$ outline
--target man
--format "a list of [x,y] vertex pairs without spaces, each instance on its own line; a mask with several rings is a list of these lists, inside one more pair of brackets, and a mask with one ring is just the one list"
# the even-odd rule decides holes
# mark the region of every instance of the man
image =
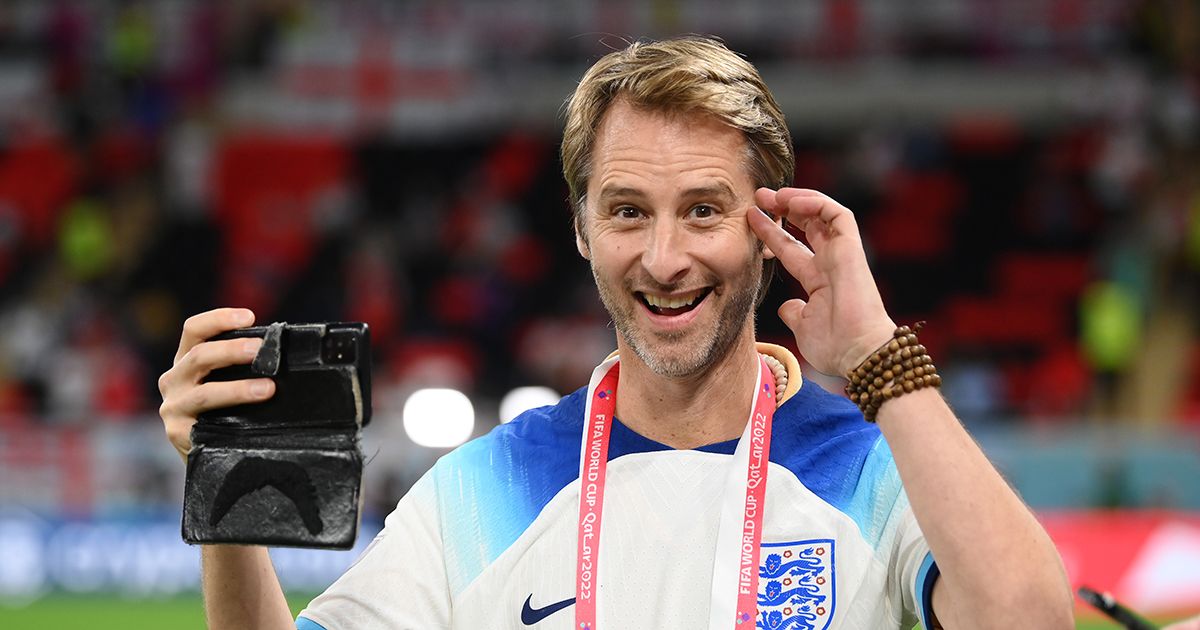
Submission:
[[[443,458],[400,502],[380,535],[351,569],[301,614],[298,628],[681,628],[686,627],[855,628],[911,627],[918,617],[930,628],[1072,628],[1072,600],[1059,558],[1046,534],[972,441],[927,378],[898,370],[861,387],[888,392],[860,398],[872,425],[854,404],[803,381],[796,360],[782,348],[755,343],[753,313],[774,257],[803,284],[810,299],[787,301],[779,311],[806,359],[822,372],[843,375],[892,361],[874,355],[922,350],[889,319],[869,271],[852,213],[817,191],[788,188],[794,163],[784,117],[753,67],[717,41],[692,38],[630,46],[603,58],[586,73],[570,102],[562,152],[580,254],[590,262],[600,296],[618,331],[616,354],[598,368],[590,386],[499,428]],[[223,309],[195,316],[185,325],[176,364],[160,381],[167,434],[186,457],[189,429],[199,411],[270,397],[272,382],[200,383],[209,369],[253,359],[257,342],[203,340],[254,320],[247,310]],[[292,622],[265,549],[210,545],[202,550],[207,609],[212,627],[289,627]],[[783,218],[803,230],[812,250],[790,236],[781,226]]]

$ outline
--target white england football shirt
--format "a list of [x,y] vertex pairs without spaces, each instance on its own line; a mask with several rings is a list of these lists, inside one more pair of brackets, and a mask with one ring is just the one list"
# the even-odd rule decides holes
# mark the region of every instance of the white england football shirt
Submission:
[[[574,623],[580,444],[587,390],[581,389],[553,406],[533,410],[444,456],[402,499],[380,533],[352,568],[300,614],[299,630],[368,628],[571,629]],[[775,411],[760,560],[757,629],[908,628],[928,616],[937,569],[911,511],[891,455],[879,431],[850,402],[806,382]],[[598,627],[603,628],[707,628],[722,494],[737,440],[689,450],[675,450],[633,432],[618,421],[613,423],[599,556]]]

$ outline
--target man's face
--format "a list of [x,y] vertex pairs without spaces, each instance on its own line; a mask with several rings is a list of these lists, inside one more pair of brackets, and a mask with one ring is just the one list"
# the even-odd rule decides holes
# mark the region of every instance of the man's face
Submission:
[[752,314],[762,269],[762,251],[747,222],[746,213],[753,210],[754,186],[747,168],[746,142],[741,132],[705,115],[670,115],[639,110],[619,100],[610,107],[597,133],[583,219],[584,234],[577,240],[581,253],[590,260],[599,293],[625,345],[659,375],[679,377],[698,374],[725,356],[742,334],[752,335]]

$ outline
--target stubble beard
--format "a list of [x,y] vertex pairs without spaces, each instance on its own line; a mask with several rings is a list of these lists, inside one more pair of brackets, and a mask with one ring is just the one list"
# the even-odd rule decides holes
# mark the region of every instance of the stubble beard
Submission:
[[[745,273],[722,286],[715,286],[706,300],[718,298],[718,292],[728,291],[727,298],[718,315],[714,330],[698,331],[694,329],[661,333],[648,331],[636,325],[635,309],[641,308],[633,294],[632,279],[626,278],[621,287],[622,295],[617,295],[611,286],[601,280],[593,262],[591,267],[601,301],[609,313],[615,327],[633,353],[655,373],[665,377],[678,378],[696,375],[715,365],[726,356],[736,343],[748,318],[753,315],[763,267],[760,254],[748,266]],[[668,294],[673,287],[655,287]]]

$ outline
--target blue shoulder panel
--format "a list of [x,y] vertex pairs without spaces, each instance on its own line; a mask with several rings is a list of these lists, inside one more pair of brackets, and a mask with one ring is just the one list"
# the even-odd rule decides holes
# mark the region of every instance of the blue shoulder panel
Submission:
[[[773,422],[770,461],[788,469],[810,490],[824,501],[844,511],[850,505],[862,478],[874,468],[869,460],[871,454],[882,442],[878,428],[864,420],[857,407],[844,398],[829,393],[816,384],[806,380],[798,391],[777,410]],[[738,439],[701,447],[696,450],[732,455],[735,451]]]
[[459,593],[520,536],[555,495],[578,476],[579,442],[582,430],[585,389],[561,399],[558,405],[529,410],[511,422],[497,427],[485,436],[467,443],[439,460],[432,470],[436,483],[447,571],[452,593]]
[[[586,387],[563,398],[557,405],[529,410],[511,422],[497,427],[481,438],[471,441],[442,458],[434,468],[447,569],[452,592],[457,594],[521,536],[547,504],[565,487],[577,479],[585,407]],[[641,436],[614,419],[609,448],[609,460],[633,453],[666,450],[670,447]]]
[[324,627],[317,623],[304,617],[298,617],[295,622],[296,630],[326,630]]
[[800,390],[778,410],[772,432],[771,461],[787,468],[813,493],[854,520],[865,540],[873,546],[878,544],[894,504],[902,488],[890,451],[877,426],[866,422],[857,407],[845,398],[829,393],[813,382],[805,381]]
[[815,383],[806,380],[798,392],[785,402],[777,412],[772,431],[771,460],[793,472],[802,483],[815,494],[835,507],[842,508],[848,504],[858,484],[869,453],[881,436],[877,427],[865,421],[856,406],[847,399],[829,393]]

